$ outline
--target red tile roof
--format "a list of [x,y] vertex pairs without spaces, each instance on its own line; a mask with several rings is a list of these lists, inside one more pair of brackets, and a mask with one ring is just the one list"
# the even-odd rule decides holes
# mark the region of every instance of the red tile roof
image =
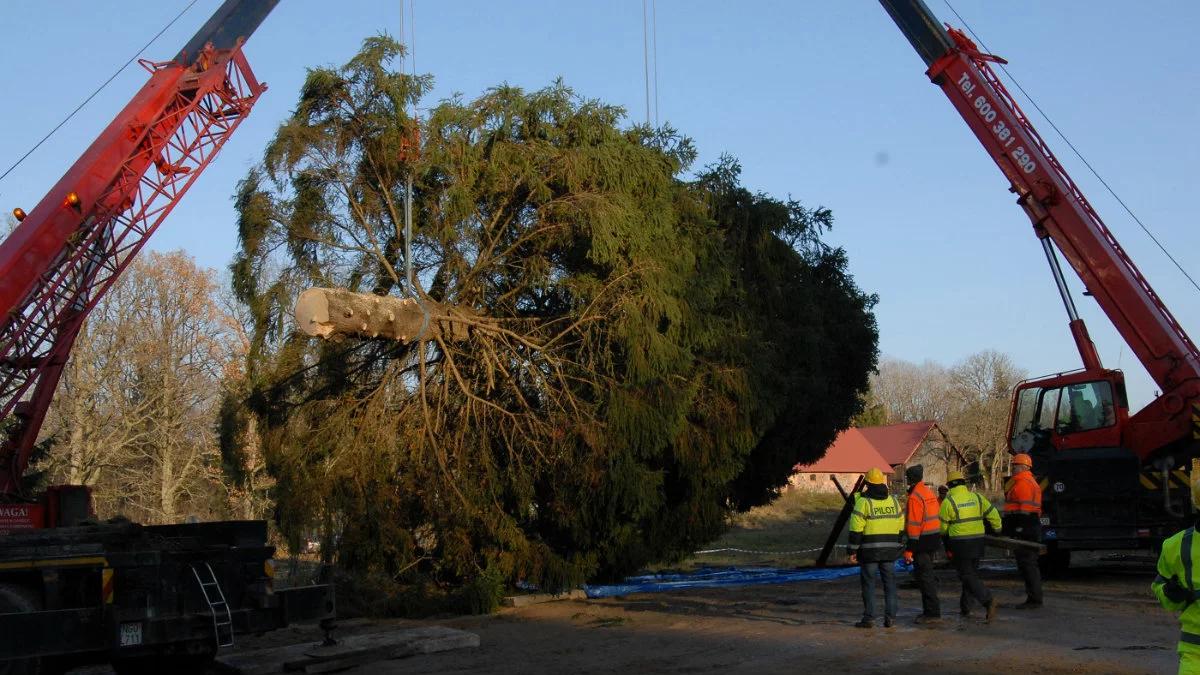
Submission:
[[858,429],[868,441],[887,461],[891,465],[905,464],[920,447],[929,433],[937,425],[932,421],[915,422],[871,427],[863,427]]
[[807,473],[864,473],[873,468],[878,468],[885,473],[892,473],[892,466],[904,464],[914,455],[936,424],[931,421],[916,422],[872,427],[851,428],[841,432],[820,460],[808,465],[797,465],[794,472]]
[[888,462],[873,446],[858,428],[850,428],[841,432],[822,458],[813,464],[796,466],[795,471],[803,473],[864,473],[873,468],[878,468],[885,473],[893,472]]

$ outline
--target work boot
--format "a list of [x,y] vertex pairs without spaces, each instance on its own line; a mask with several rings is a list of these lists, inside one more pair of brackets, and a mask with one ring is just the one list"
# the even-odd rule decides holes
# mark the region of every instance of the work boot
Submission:
[[939,624],[943,618],[939,615],[930,615],[922,614],[915,617],[914,623],[919,624]]
[[874,628],[874,623],[873,619],[863,618],[858,622],[854,624],[855,627],[860,628]]
[[997,599],[993,597],[987,606],[986,620],[989,624],[994,619],[997,614],[999,604]]
[[1038,609],[1042,607],[1044,603],[1031,600],[1027,600],[1022,603],[1015,606],[1015,609],[1021,610]]
[[894,623],[894,617],[885,617],[883,624],[884,628],[889,628],[893,627]]

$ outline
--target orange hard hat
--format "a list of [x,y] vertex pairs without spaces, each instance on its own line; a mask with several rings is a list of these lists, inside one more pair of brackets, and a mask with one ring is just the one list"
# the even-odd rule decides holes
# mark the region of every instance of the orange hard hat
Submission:
[[1012,458],[1011,463],[1014,465],[1020,465],[1032,468],[1032,460],[1029,454],[1023,453],[1018,453]]

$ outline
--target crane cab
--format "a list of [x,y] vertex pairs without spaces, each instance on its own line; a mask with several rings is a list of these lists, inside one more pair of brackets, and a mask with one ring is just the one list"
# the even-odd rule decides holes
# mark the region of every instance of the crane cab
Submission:
[[1009,421],[1009,442],[1011,451],[1028,453],[1034,457],[1036,470],[1039,458],[1047,462],[1051,450],[1066,451],[1077,449],[1122,446],[1122,429],[1129,418],[1128,404],[1123,374],[1120,370],[1084,370],[1020,383],[1014,391]]
[[1148,548],[1178,529],[1180,520],[1189,510],[1187,483],[1180,485],[1174,460],[1170,460],[1160,469],[1143,463],[1130,447],[1130,414],[1123,373],[1119,370],[1087,369],[1019,383],[1014,392],[1010,411],[1009,444],[1011,451],[1031,454],[1034,472],[1043,490],[1042,532],[1049,554],[1046,559],[1051,567],[1065,566],[1071,550],[1112,550]]

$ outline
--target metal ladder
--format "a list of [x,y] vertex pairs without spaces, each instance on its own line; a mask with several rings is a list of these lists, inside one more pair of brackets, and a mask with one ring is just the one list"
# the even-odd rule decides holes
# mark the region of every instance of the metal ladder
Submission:
[[218,647],[229,647],[234,645],[234,636],[231,612],[223,592],[209,563],[203,562],[191,564],[191,569],[198,583],[205,601],[209,607],[213,622],[215,639]]

